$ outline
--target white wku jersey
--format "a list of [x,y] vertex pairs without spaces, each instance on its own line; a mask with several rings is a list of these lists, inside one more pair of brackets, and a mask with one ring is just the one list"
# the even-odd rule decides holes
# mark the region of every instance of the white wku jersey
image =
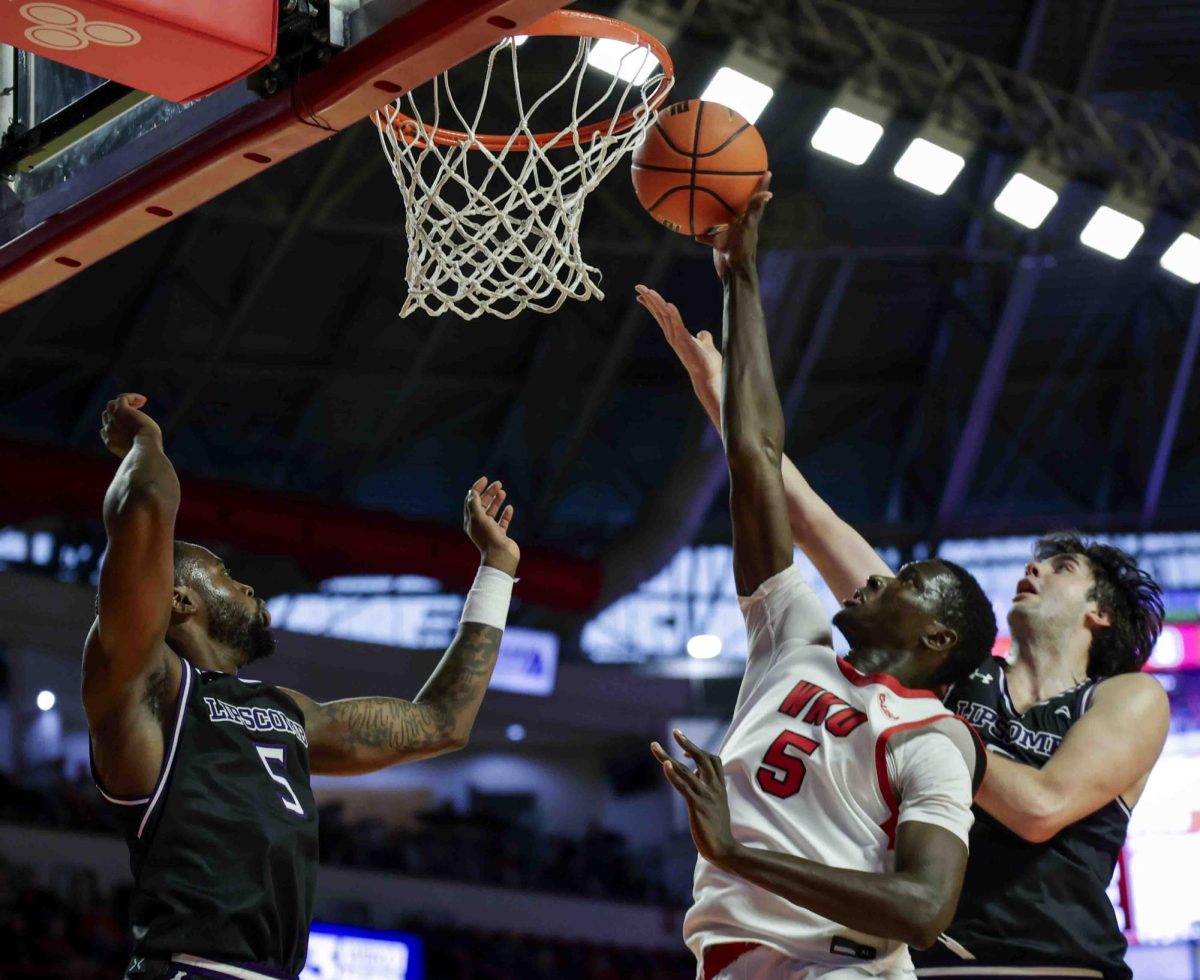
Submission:
[[[750,658],[734,715],[719,752],[726,776],[733,836],[744,845],[804,857],[830,866],[875,873],[894,870],[894,844],[901,803],[888,775],[887,754],[890,739],[931,726],[947,735],[964,759],[977,789],[986,763],[982,743],[967,723],[950,712],[931,691],[911,691],[886,674],[863,675],[830,648],[827,614],[795,565],[770,579],[750,598],[741,600],[749,632]],[[906,975],[912,968],[905,944],[851,930],[699,859],[694,876],[694,903],[684,921],[684,939],[698,958],[705,946],[725,942],[760,942],[808,965],[855,966],[868,975]]]

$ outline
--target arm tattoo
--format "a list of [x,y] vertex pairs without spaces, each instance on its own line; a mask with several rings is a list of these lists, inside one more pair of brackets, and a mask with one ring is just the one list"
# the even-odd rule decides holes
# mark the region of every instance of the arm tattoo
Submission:
[[483,698],[497,658],[502,631],[493,627],[465,622],[442,659],[414,701],[382,697],[360,698],[324,704],[320,708],[339,748],[353,752],[367,749],[366,755],[405,755],[441,747],[467,736]]

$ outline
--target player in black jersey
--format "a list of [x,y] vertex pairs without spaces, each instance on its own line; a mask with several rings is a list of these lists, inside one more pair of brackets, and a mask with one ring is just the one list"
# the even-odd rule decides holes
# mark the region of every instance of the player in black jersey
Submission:
[[1129,817],[1164,743],[1168,726],[1168,700],[1157,680],[1141,671],[1162,628],[1163,608],[1160,588],[1125,552],[1069,533],[1042,537],[1016,591],[1009,617],[1013,646],[1011,665],[996,658],[948,693],[947,704],[974,724],[988,746],[997,775],[987,777],[976,802],[981,811],[971,838],[983,859],[969,867],[958,914],[940,943],[924,956],[920,976],[993,977],[992,966],[1015,967],[1032,976],[1052,968],[1075,970],[1073,976],[1126,980],[1132,975],[1124,961],[1126,944],[1105,891],[1126,836]]
[[[971,718],[992,753],[977,803],[965,883],[956,918],[939,943],[926,952],[912,950],[919,976],[969,978],[1069,976],[1126,980],[1132,975],[1124,963],[1125,941],[1105,893],[1124,839],[1130,809],[1137,802],[1166,739],[1169,701],[1155,678],[1140,672],[1160,631],[1163,612],[1160,588],[1124,552],[1070,535],[1052,535],[1042,540],[1019,585],[1010,618],[1014,654],[1011,665],[994,659],[949,693],[947,704]],[[793,536],[835,595],[849,594],[868,576],[893,574],[866,541],[815,493],[787,456],[782,457],[782,472]],[[695,392],[715,425],[721,427],[721,358],[707,330],[692,336],[673,305],[651,290],[639,299],[655,318],[691,378]]]
[[84,649],[82,697],[89,724],[94,778],[125,828],[135,882],[130,911],[134,942],[127,980],[188,980],[199,977],[295,977],[304,966],[317,866],[317,818],[309,774],[357,774],[456,750],[465,745],[496,662],[520,551],[507,532],[514,513],[499,482],[476,481],[464,503],[464,529],[483,557],[457,635],[424,687],[412,701],[376,696],[319,703],[296,692],[240,679],[238,669],[272,652],[274,644],[265,604],[210,551],[172,538],[181,489],[156,423],[143,411],[145,397],[126,393],[108,403],[102,417],[104,443],[122,461],[104,499],[108,547],[100,574],[98,612]]

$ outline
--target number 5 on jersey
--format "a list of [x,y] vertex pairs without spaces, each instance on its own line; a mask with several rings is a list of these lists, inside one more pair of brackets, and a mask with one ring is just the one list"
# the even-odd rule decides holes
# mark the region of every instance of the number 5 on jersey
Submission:
[[756,772],[756,780],[763,791],[782,799],[790,798],[800,790],[806,774],[805,761],[789,749],[809,756],[820,746],[820,742],[786,729],[775,740],[764,755],[763,764]]
[[286,754],[286,747],[279,745],[268,745],[256,744],[256,749],[265,768],[270,778],[281,786],[287,793],[279,793],[279,799],[288,810],[302,816],[304,815],[304,810],[294,791],[284,775],[279,774],[272,770],[271,763],[276,762],[281,769],[285,766]]

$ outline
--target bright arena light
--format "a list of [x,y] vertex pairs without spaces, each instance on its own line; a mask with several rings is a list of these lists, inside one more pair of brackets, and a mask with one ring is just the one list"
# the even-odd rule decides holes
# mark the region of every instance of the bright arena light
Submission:
[[883,135],[883,127],[880,123],[835,106],[829,110],[811,139],[811,144],[814,149],[855,165],[860,165],[866,161]]
[[1144,222],[1105,203],[1099,207],[1080,235],[1080,239],[1083,244],[1093,249],[1116,259],[1125,259],[1130,253],[1145,231]]
[[510,741],[517,742],[522,741],[526,736],[526,730],[522,724],[514,723],[507,726],[506,732],[506,736]]
[[1188,230],[1181,233],[1160,259],[1160,264],[1164,269],[1191,284],[1200,284],[1200,221],[1196,221]]
[[945,193],[966,164],[964,156],[922,137],[917,137],[910,144],[894,167],[894,175],[905,181],[937,195]]
[[722,67],[716,73],[702,94],[700,99],[718,103],[736,111],[752,124],[757,120],[773,96],[775,90],[770,86],[730,67]]
[[658,61],[648,49],[612,39],[604,38],[593,42],[587,58],[588,64],[611,75],[615,76],[622,81],[638,85],[646,81],[658,66]]
[[692,637],[687,641],[686,648],[688,654],[695,659],[707,660],[717,657],[722,652],[722,642],[719,636],[712,634],[701,634]]
[[1160,669],[1171,670],[1180,667],[1184,660],[1185,654],[1183,636],[1177,628],[1168,625],[1164,627],[1154,646],[1150,659],[1150,665]]
[[43,690],[38,693],[36,700],[36,704],[39,710],[45,712],[52,710],[56,703],[56,695],[51,691],[47,690]]
[[993,203],[994,210],[1031,230],[1039,228],[1059,200],[1059,194],[1056,190],[1021,172],[1013,174]]

